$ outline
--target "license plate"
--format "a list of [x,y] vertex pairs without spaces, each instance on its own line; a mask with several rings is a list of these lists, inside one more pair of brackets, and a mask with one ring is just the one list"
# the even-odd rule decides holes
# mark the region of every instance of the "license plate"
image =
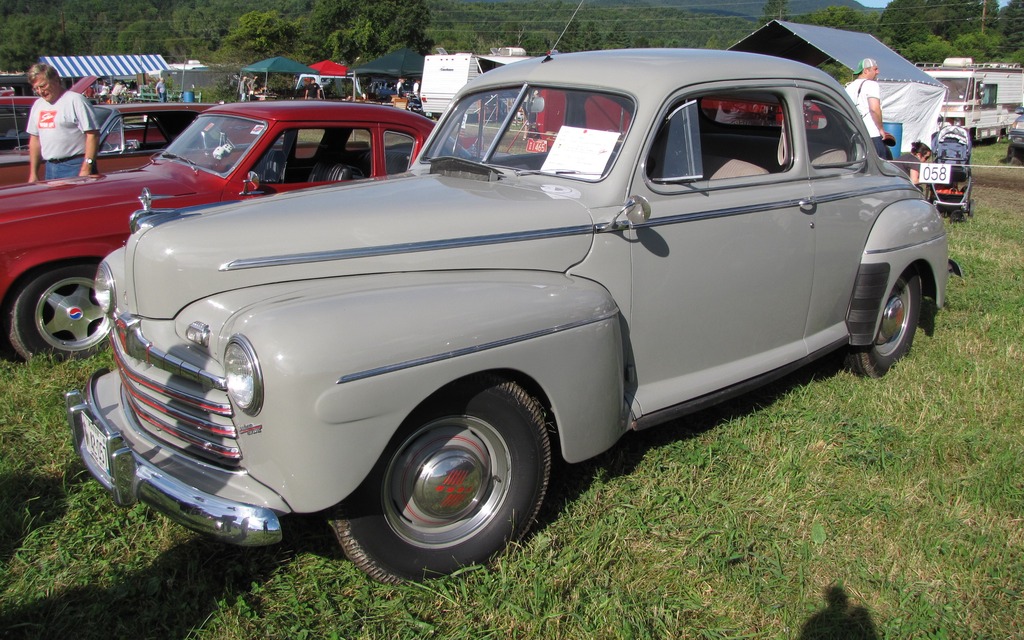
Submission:
[[105,434],[102,431],[88,416],[82,414],[83,430],[83,438],[86,451],[95,464],[109,477],[110,473],[108,466],[107,439]]

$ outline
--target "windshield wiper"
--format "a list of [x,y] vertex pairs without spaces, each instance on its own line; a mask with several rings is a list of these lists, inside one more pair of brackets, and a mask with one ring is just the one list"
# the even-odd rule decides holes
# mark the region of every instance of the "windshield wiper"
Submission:
[[430,165],[430,174],[439,174],[456,177],[460,177],[491,182],[497,181],[503,173],[499,169],[479,162],[452,156],[441,156],[429,159]]
[[180,160],[187,164],[193,169],[194,173],[198,174],[199,166],[193,161],[189,159],[179,155],[166,151],[161,154],[161,157],[169,159],[175,159]]

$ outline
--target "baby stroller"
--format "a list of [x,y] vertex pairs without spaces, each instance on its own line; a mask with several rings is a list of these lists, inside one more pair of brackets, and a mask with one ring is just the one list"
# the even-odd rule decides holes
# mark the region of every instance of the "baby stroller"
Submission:
[[940,213],[954,221],[962,221],[967,217],[973,217],[973,201],[971,197],[972,181],[970,163],[972,147],[969,133],[962,127],[951,124],[945,124],[932,136],[932,162],[950,165],[950,179],[948,184],[932,184],[933,201]]

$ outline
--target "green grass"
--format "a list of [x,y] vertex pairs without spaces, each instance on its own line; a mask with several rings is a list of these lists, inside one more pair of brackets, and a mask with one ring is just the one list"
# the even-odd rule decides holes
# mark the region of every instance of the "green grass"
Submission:
[[[639,638],[1005,638],[1018,636],[1024,613],[1024,339],[1024,220],[1018,206],[1024,174],[1016,191],[976,188],[976,218],[949,227],[951,248],[968,277],[950,282],[946,307],[935,315],[933,332],[919,331],[912,353],[882,380],[857,379],[831,358],[747,397],[659,429],[627,436],[613,450],[585,464],[557,466],[552,490],[533,535],[488,568],[474,567],[452,577],[397,587],[373,583],[343,558],[326,526],[316,517],[286,518],[286,540],[279,546],[248,550],[225,546],[192,534],[142,507],[121,511],[85,473],[70,448],[61,393],[82,385],[92,370],[110,364],[106,354],[84,363],[0,362],[0,638]],[[975,157],[995,165],[1005,146],[980,147]]]

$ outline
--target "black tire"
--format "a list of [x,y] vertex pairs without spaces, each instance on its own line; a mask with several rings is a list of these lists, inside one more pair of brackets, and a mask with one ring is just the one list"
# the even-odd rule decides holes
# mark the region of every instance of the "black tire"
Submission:
[[551,467],[550,443],[541,405],[517,384],[490,376],[481,376],[465,381],[411,415],[359,489],[341,504],[330,523],[347,557],[373,578],[389,584],[449,574],[464,566],[485,562],[524,535],[532,524],[546,493]]
[[881,324],[872,346],[851,350],[846,357],[846,366],[856,373],[869,377],[879,378],[886,374],[895,363],[910,351],[919,321],[922,302],[922,290],[920,277],[912,268],[900,275],[884,302]]
[[10,307],[8,334],[10,344],[21,357],[27,359],[39,354],[48,353],[59,359],[89,357],[104,347],[110,323],[96,302],[94,288],[95,265],[79,264],[57,268],[38,274],[17,291]]

